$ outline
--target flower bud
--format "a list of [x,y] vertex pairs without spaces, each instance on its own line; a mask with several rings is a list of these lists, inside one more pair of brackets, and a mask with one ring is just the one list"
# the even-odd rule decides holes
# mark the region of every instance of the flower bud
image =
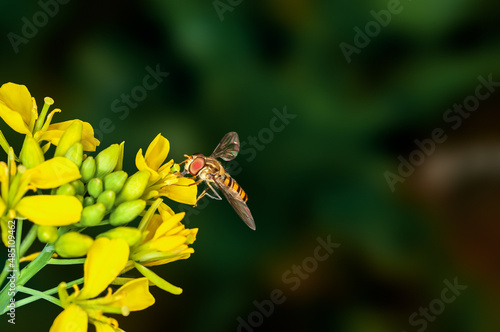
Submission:
[[94,198],[91,196],[87,196],[83,198],[83,205],[84,207],[89,206],[94,204],[95,202]]
[[92,197],[96,198],[102,193],[103,189],[103,181],[99,178],[94,178],[89,181],[87,186],[88,192]]
[[70,258],[84,256],[92,245],[93,240],[90,236],[86,235],[76,232],[69,232],[60,236],[58,240],[55,243],[55,250],[59,256],[66,258]]
[[100,223],[102,220],[106,212],[106,207],[101,203],[98,203],[84,207],[82,211],[82,215],[80,220],[80,224],[83,226],[94,226]]
[[80,172],[82,176],[82,181],[87,182],[91,179],[94,178],[96,171],[96,163],[95,159],[91,156],[89,156],[83,161],[81,166],[80,168]]
[[77,195],[83,195],[85,191],[85,186],[82,181],[78,180],[74,180],[76,181],[71,182],[71,184],[75,189]]
[[105,190],[98,196],[97,201],[98,202],[104,204],[104,207],[105,205],[107,211],[109,211],[113,208],[116,196],[115,192],[111,190]]
[[79,200],[82,205],[83,205],[84,201],[84,199],[83,195],[81,195],[78,194],[74,196]]
[[115,192],[115,193],[119,193],[122,189],[127,179],[128,175],[126,172],[122,171],[116,171],[114,172],[109,174],[104,177],[104,186],[105,190],[111,190]]
[[41,243],[51,243],[55,242],[58,238],[58,234],[57,227],[53,226],[43,226],[39,225],[37,229],[37,236]]
[[22,150],[20,154],[20,158],[23,165],[28,169],[32,168],[39,165],[45,161],[43,152],[39,145],[33,137],[26,136],[26,138]]
[[81,121],[75,120],[64,132],[61,137],[59,141],[54,155],[55,157],[60,156],[64,156],[69,149],[76,143],[80,143],[82,136],[83,125]]
[[116,204],[119,204],[123,202],[137,199],[142,196],[145,190],[149,180],[150,174],[148,171],[138,171],[127,179],[121,191],[117,197]]
[[83,158],[83,146],[81,143],[77,143],[75,144],[69,148],[65,155],[66,158],[72,161],[79,167],[81,166]]
[[76,193],[75,187],[72,185],[68,183],[61,186],[57,189],[56,194],[59,195],[74,196]]
[[172,173],[176,173],[180,171],[180,167],[179,164],[175,164],[171,167],[170,172]]
[[97,171],[96,177],[100,177],[101,178],[108,174],[112,172],[117,164],[120,151],[120,148],[118,144],[112,144],[107,148],[99,153],[96,157],[96,161]]
[[132,221],[143,211],[146,205],[146,201],[139,199],[125,202],[120,204],[111,214],[109,220],[111,225],[116,226],[122,225]]
[[104,237],[111,239],[120,238],[124,239],[130,247],[136,244],[140,241],[142,233],[139,229],[131,227],[117,227],[108,231],[97,236],[97,238]]

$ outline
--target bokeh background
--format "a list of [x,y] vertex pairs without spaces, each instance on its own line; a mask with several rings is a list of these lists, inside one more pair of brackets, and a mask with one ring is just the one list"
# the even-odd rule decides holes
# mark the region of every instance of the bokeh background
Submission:
[[[41,106],[43,97],[51,95],[62,110],[56,121],[81,118],[100,130],[102,147],[126,140],[126,169],[133,172],[135,154],[160,132],[171,141],[171,157],[180,162],[184,153],[210,153],[226,132],[237,131],[248,150],[230,170],[249,195],[249,204],[257,224],[255,233],[245,226],[226,202],[208,200],[195,210],[172,203],[172,209],[188,211],[187,225],[200,228],[193,257],[161,267],[154,270],[185,291],[178,297],[153,288],[157,303],[149,309],[117,319],[125,331],[337,331],[346,332],[425,331],[500,331],[500,223],[500,91],[493,92],[455,128],[443,116],[449,109],[475,93],[479,75],[500,82],[499,3],[493,0],[403,1],[399,12],[347,61],[339,45],[343,42],[354,45],[355,27],[362,29],[374,19],[370,12],[388,9],[388,0],[331,1],[298,0],[234,1],[220,17],[212,1],[90,1],[70,1],[48,9],[56,13],[43,23],[43,5],[34,1],[3,1],[0,5],[0,83],[24,83]],[[47,331],[61,308],[41,301],[17,310],[15,327],[0,316],[1,331]],[[398,174],[399,156],[406,159],[418,148],[414,140],[428,139],[436,128],[442,128],[447,138],[403,181],[396,182],[393,192],[383,174]],[[340,244],[329,257],[301,279],[296,291],[282,276],[314,255],[318,237]],[[440,297],[446,281],[456,279],[468,288],[425,323],[411,324],[409,317]],[[120,97],[141,85],[149,67],[170,73],[126,114],[111,105],[125,106]],[[78,277],[82,268],[48,267],[27,286],[44,290]],[[239,327],[239,320],[256,319],[254,301],[266,301],[277,288],[287,297],[258,327]],[[270,121],[285,108],[295,117],[280,131],[269,135]],[[23,37],[23,26],[37,15],[39,28],[14,48],[8,33]],[[1,129],[15,146],[17,136],[2,123]]]

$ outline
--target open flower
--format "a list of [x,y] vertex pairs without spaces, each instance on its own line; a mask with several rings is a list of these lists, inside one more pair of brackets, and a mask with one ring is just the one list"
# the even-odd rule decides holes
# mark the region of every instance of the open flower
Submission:
[[145,170],[150,173],[149,185],[144,194],[145,199],[154,199],[163,196],[167,197],[172,200],[182,203],[193,205],[196,203],[197,193],[197,187],[194,180],[182,177],[177,173],[171,173],[171,169],[174,164],[173,160],[168,161],[167,163],[163,164],[167,157],[170,147],[169,141],[159,133],[148,148],[144,156],[141,148],[136,155],[136,166],[141,171]]
[[1,185],[0,200],[0,224],[2,232],[2,240],[7,247],[7,227],[8,221],[16,217],[28,219],[37,225],[54,226],[63,226],[79,222],[82,209],[80,201],[75,196],[51,195],[42,195],[24,196],[30,190],[55,188],[80,178],[80,172],[74,163],[64,157],[57,157],[43,162],[35,167],[27,169],[22,165],[16,166],[14,161],[12,148],[10,148],[9,159],[10,168],[5,162],[0,162],[0,181]]
[[109,288],[106,296],[98,297],[121,272],[127,263],[129,255],[129,247],[124,239],[110,239],[104,237],[96,239],[88,252],[84,267],[84,285],[81,292],[76,285],[74,294],[68,295],[65,283],[61,283],[58,288],[61,304],[66,309],[55,319],[50,332],[81,331],[87,331],[88,322],[95,324],[98,331],[117,331],[118,323],[115,319],[104,316],[103,313],[121,314],[127,317],[131,311],[142,310],[154,304],[155,300],[149,291],[149,281],[145,278],[140,278],[127,282],[114,293]]
[[0,116],[11,128],[17,132],[34,137],[38,142],[47,141],[52,144],[57,145],[65,129],[75,121],[83,123],[82,144],[85,151],[94,151],[100,143],[94,136],[94,132],[92,127],[89,123],[78,120],[73,120],[60,123],[51,124],[52,116],[61,110],[56,109],[47,115],[49,107],[54,103],[53,99],[49,97],[45,97],[45,105],[39,115],[35,100],[24,85],[20,85],[12,83],[6,83],[0,87]]
[[166,264],[175,261],[189,258],[192,253],[194,253],[194,249],[189,247],[196,239],[198,229],[186,229],[181,221],[186,213],[174,214],[172,210],[166,205],[161,203],[159,207],[159,214],[151,214],[155,208],[155,203],[150,209],[141,222],[139,228],[143,233],[143,240],[131,247],[130,259],[124,271],[135,268],[157,286],[174,294],[180,294],[183,290],[167,282],[146,267]]

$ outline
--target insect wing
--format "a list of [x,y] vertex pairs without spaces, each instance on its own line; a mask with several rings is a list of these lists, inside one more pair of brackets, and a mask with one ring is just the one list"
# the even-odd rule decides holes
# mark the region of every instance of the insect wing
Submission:
[[240,149],[240,143],[238,135],[236,132],[229,132],[223,137],[215,149],[211,156],[211,157],[216,158],[220,158],[226,161],[230,161],[236,157]]
[[240,196],[238,192],[225,185],[221,180],[217,179],[215,181],[218,186],[228,201],[240,217],[252,230],[256,229],[255,223],[251,213],[248,207],[245,202]]

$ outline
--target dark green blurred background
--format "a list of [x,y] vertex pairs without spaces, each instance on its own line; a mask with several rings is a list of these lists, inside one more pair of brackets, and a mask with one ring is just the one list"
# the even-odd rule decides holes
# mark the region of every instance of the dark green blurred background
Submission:
[[[211,1],[72,1],[58,6],[57,13],[43,23],[42,6],[34,1],[3,1],[0,6],[0,83],[13,82],[26,85],[41,107],[43,97],[51,96],[62,111],[54,121],[80,118],[101,130],[102,147],[125,140],[126,170],[135,171],[134,156],[160,132],[172,142],[170,156],[181,162],[183,153],[210,153],[226,132],[237,131],[248,152],[240,154],[232,174],[247,192],[258,231],[248,229],[226,202],[206,200],[196,211],[172,202],[174,211],[188,210],[187,224],[200,229],[193,257],[154,270],[185,291],[179,297],[153,289],[157,304],[147,310],[116,318],[125,331],[238,331],[238,317],[247,322],[250,317],[258,327],[239,331],[340,331],[344,332],[427,331],[499,331],[500,302],[500,203],[500,92],[494,92],[455,129],[443,117],[447,110],[475,93],[479,75],[500,82],[499,3],[492,0],[404,1],[386,26],[374,32],[370,42],[347,62],[339,45],[343,42],[354,45],[355,27],[362,29],[375,18],[369,13],[388,9],[388,1],[318,1],[304,0],[242,1],[223,13],[223,22]],[[405,182],[398,182],[393,193],[383,174],[388,171],[397,175],[400,155],[405,159],[418,148],[414,140],[428,139],[435,128],[442,128],[447,137]],[[0,317],[1,331],[47,331],[61,308],[41,301],[17,310],[15,328]],[[293,265],[310,264],[319,238],[328,239],[341,245],[293,290],[284,277]],[[148,72],[146,66],[170,74],[133,107],[117,112],[121,96],[138,90]],[[81,268],[49,267],[27,286],[43,290],[79,276]],[[282,290],[287,300],[259,323],[254,302],[268,301],[274,289]],[[445,287],[444,279],[468,286],[453,302],[440,308],[436,301]],[[26,20],[32,23],[34,14],[39,21],[36,34],[14,48],[9,40],[9,32],[21,36]],[[431,303],[442,312],[423,323],[409,323],[410,315]],[[285,108],[295,116],[282,130],[270,136],[270,121]],[[6,129],[7,138],[15,143],[16,134]]]

